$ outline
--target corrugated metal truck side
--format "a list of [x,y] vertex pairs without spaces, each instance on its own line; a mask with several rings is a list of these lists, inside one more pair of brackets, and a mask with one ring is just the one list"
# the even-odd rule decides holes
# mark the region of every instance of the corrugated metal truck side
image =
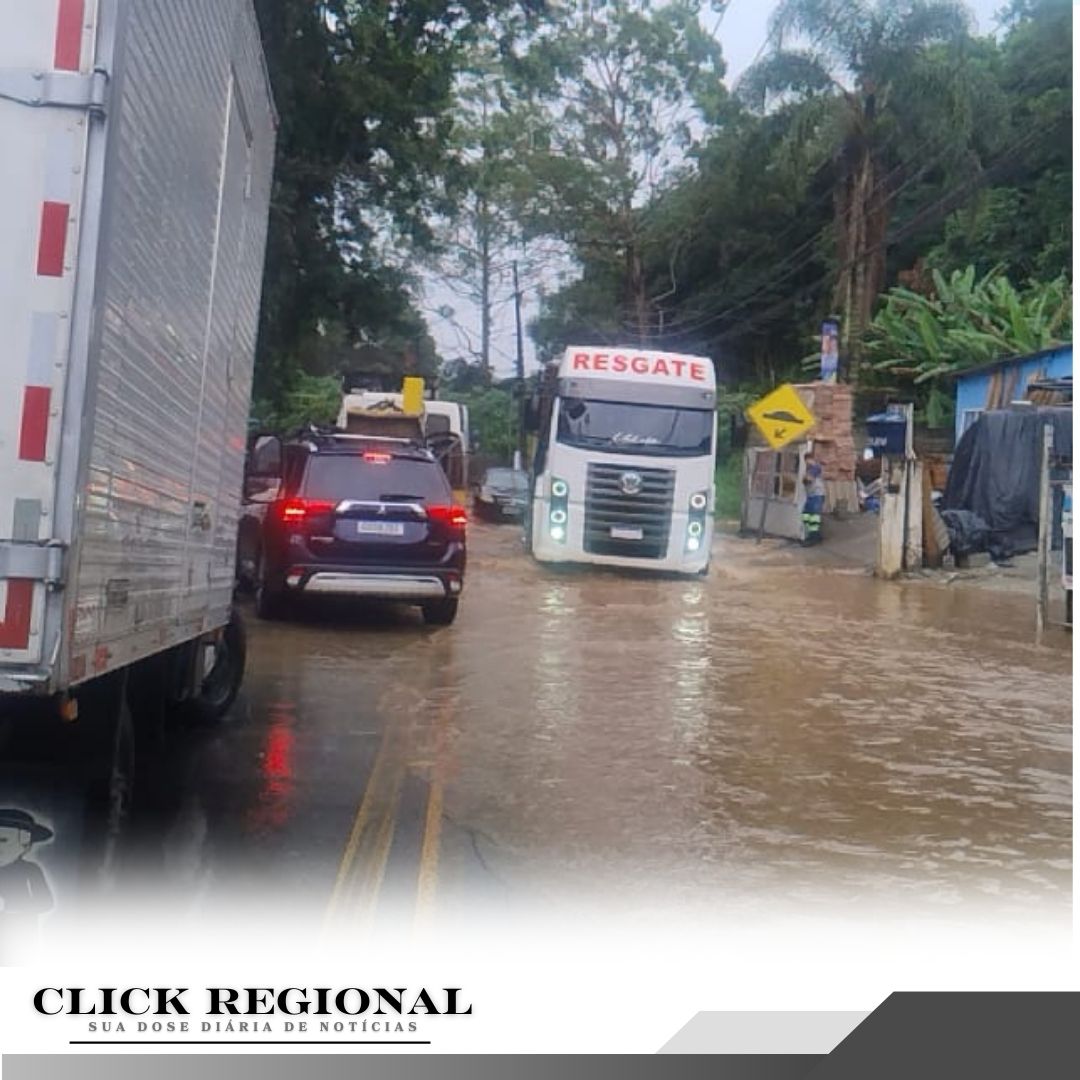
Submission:
[[231,616],[235,549],[276,126],[252,0],[0,0],[0,140],[6,161],[0,175],[0,323],[5,333],[0,388],[0,710],[17,696],[49,698],[74,715],[72,701],[130,696],[151,665],[175,698],[200,692],[207,665],[243,644]]

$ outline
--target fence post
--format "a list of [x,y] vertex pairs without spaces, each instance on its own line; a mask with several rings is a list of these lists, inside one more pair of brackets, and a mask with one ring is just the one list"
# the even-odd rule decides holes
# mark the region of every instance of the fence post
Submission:
[[1044,424],[1041,461],[1039,495],[1039,514],[1037,564],[1037,595],[1036,622],[1037,632],[1042,633],[1047,623],[1049,558],[1052,526],[1052,516],[1050,482],[1050,461],[1054,440],[1054,427],[1050,424]]

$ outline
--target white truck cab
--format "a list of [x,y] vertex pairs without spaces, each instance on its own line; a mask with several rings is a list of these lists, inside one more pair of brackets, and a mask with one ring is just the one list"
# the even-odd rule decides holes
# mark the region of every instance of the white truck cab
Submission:
[[626,347],[569,347],[560,361],[549,399],[542,410],[532,475],[531,546],[535,558],[543,562],[585,562],[691,574],[707,572],[713,529],[716,417],[715,371],[709,358]]

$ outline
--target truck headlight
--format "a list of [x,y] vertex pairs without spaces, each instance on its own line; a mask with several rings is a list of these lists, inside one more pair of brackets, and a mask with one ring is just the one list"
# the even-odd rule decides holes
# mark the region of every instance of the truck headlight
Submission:
[[551,539],[559,543],[565,542],[567,534],[569,485],[563,480],[553,477],[550,487],[551,494],[548,519],[549,529],[549,535]]
[[706,530],[709,499],[709,491],[705,490],[692,493],[689,499],[689,509],[685,547],[686,553],[697,553],[702,547]]

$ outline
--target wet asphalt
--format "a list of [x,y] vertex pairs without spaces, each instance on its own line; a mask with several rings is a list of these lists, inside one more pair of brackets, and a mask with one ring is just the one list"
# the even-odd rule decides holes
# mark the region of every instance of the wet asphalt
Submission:
[[[785,545],[718,537],[709,578],[659,578],[586,568],[542,568],[526,556],[516,527],[473,524],[466,595],[454,627],[429,629],[410,608],[305,607],[282,622],[260,622],[250,610],[247,686],[232,713],[215,729],[174,729],[161,760],[142,780],[118,887],[128,900],[144,895],[182,915],[210,917],[222,903],[362,926],[385,920],[426,921],[461,911],[604,899],[626,908],[752,909],[764,900],[780,904],[956,910],[975,904],[1017,911],[1066,911],[1071,879],[1071,639],[1061,631],[1035,641],[1030,597],[936,584],[877,582],[863,567]],[[37,852],[61,894],[74,901],[90,885],[89,825],[79,784],[64,770],[10,761],[0,764],[0,803],[23,805],[55,825],[56,838]]]

